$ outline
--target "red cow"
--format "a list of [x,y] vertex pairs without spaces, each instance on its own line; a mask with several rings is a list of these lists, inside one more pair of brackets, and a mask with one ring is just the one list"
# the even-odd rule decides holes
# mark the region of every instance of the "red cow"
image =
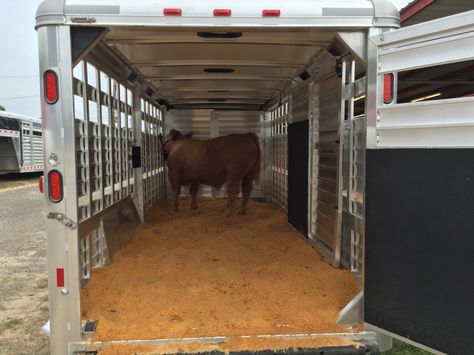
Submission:
[[167,161],[169,180],[173,194],[174,211],[178,211],[178,201],[182,185],[189,185],[192,200],[191,209],[197,209],[196,197],[198,192],[199,184],[204,184],[220,189],[227,182],[228,201],[225,211],[226,216],[231,216],[234,203],[242,187],[242,203],[240,213],[245,215],[249,198],[251,193],[253,180],[259,181],[261,154],[258,136],[252,133],[240,134],[232,134],[207,140],[198,140],[192,139],[192,133],[184,135],[179,131],[172,129],[166,137],[163,147]]

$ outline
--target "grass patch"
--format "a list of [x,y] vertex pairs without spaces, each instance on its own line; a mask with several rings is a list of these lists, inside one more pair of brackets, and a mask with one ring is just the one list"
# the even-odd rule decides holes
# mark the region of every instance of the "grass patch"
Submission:
[[394,339],[393,340],[393,348],[389,351],[381,353],[383,355],[431,355],[432,353],[425,351],[413,346],[398,340]]

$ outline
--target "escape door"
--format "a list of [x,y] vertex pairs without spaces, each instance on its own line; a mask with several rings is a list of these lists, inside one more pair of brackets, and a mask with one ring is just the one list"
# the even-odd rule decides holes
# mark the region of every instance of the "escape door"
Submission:
[[416,79],[433,69],[438,77],[445,65],[462,66],[474,59],[474,11],[473,11],[370,37],[368,48],[368,76],[366,175],[364,318],[367,327],[418,344],[436,353],[469,354],[474,350],[474,336],[471,320],[473,314],[474,286],[474,90],[455,97],[449,93],[460,85],[467,85],[460,88],[472,88],[472,69],[461,73],[464,79],[436,89],[436,94],[405,100],[400,99],[406,92],[398,90],[399,98],[397,102],[397,86],[410,79],[410,87],[424,85],[430,91],[441,79]]

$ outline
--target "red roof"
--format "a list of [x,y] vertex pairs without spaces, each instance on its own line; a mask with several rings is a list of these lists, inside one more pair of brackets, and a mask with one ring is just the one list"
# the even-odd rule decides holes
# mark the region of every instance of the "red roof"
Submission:
[[400,14],[401,22],[402,23],[406,21],[423,10],[424,9],[433,3],[437,1],[435,0],[415,0],[408,4],[407,6],[400,10]]

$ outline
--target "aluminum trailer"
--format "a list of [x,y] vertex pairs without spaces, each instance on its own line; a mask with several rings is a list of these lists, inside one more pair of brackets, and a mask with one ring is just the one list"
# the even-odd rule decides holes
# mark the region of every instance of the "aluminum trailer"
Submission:
[[[45,145],[45,191],[47,210],[49,293],[52,355],[93,352],[108,344],[92,343],[87,337],[92,329],[81,320],[81,288],[91,278],[91,269],[109,262],[115,239],[105,220],[134,209],[140,222],[157,201],[166,197],[165,163],[159,147],[160,136],[172,127],[194,131],[202,139],[234,131],[254,131],[260,134],[264,159],[262,181],[254,196],[279,204],[288,211],[288,221],[335,267],[347,268],[361,283],[364,290],[341,311],[341,324],[363,324],[365,330],[339,336],[361,341],[365,352],[376,351],[369,346],[377,337],[381,349],[394,336],[437,353],[466,354],[474,347],[467,311],[472,303],[472,274],[474,177],[474,97],[398,104],[396,95],[398,72],[474,59],[474,11],[399,30],[399,11],[388,2],[380,0],[332,1],[202,1],[191,5],[188,1],[46,0],[39,6],[37,17]],[[119,344],[154,344],[174,339],[130,339]],[[321,349],[325,353],[358,352],[354,349]],[[202,193],[217,196],[210,188]]]
[[9,112],[0,111],[0,173],[20,173],[39,172],[43,170],[43,148],[41,120]]

